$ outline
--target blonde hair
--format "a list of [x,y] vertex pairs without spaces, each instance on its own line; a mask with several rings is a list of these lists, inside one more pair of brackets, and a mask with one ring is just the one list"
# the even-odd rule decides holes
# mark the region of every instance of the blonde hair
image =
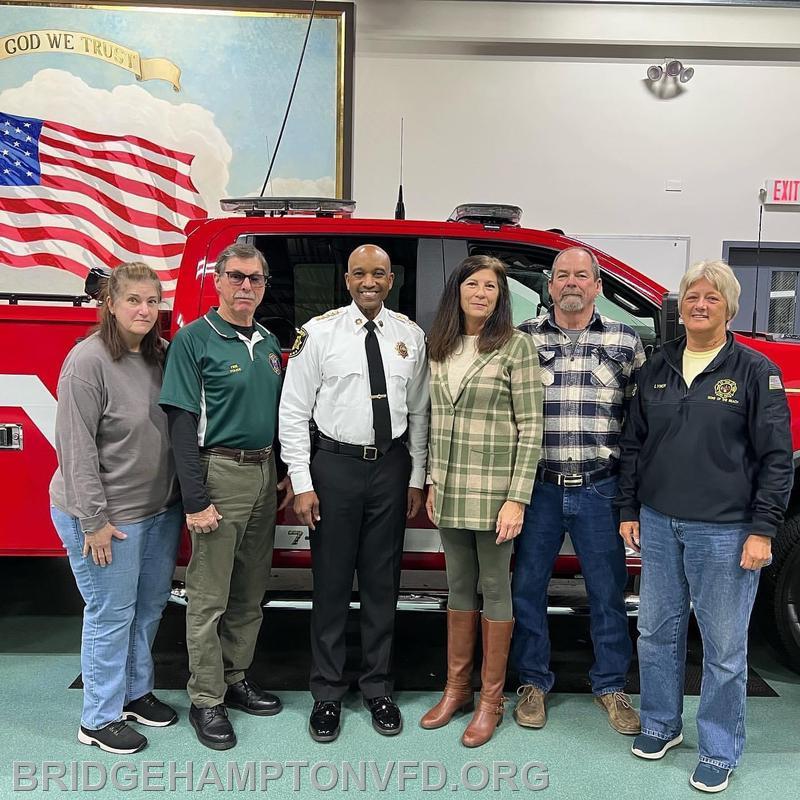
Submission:
[[738,312],[741,287],[739,282],[729,265],[721,260],[705,260],[696,263],[688,269],[681,279],[679,289],[679,307],[683,303],[685,296],[693,284],[705,277],[722,296],[725,301],[728,321],[734,318]]
[[[102,287],[100,295],[100,322],[96,330],[115,362],[128,352],[128,348],[120,335],[117,322],[109,307],[109,299],[114,303],[123,295],[127,283],[148,281],[153,283],[160,303],[162,298],[162,291],[158,274],[149,266],[141,262],[123,262],[113,269],[110,276]],[[160,334],[158,318],[155,325],[144,337],[140,346],[140,351],[145,360],[158,365],[163,364],[165,351]]]

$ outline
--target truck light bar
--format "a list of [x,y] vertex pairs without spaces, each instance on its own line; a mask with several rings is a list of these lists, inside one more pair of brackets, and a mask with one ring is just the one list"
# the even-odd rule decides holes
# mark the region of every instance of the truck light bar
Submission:
[[220,200],[220,205],[223,211],[259,217],[268,216],[309,215],[321,217],[351,217],[355,210],[355,201],[330,198],[300,197],[247,197],[243,198],[227,198]]
[[522,209],[516,205],[498,204],[477,204],[473,203],[458,205],[451,214],[447,221],[452,222],[477,223],[489,228],[498,228],[503,225],[519,226],[522,215]]

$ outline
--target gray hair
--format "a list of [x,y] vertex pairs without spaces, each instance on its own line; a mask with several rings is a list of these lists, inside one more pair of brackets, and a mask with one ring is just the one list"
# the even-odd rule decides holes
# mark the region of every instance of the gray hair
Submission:
[[705,260],[696,263],[688,269],[681,279],[679,289],[679,307],[683,302],[686,295],[693,284],[704,278],[722,295],[726,305],[728,322],[738,314],[741,287],[739,282],[729,265],[721,260]]
[[554,272],[557,264],[561,257],[568,253],[575,252],[580,252],[589,256],[591,263],[593,274],[595,280],[600,280],[601,277],[599,263],[594,253],[589,248],[581,246],[572,246],[561,251],[557,254],[553,262],[551,276]]
[[247,243],[237,242],[225,248],[219,255],[216,262],[215,269],[217,275],[222,275],[228,261],[232,258],[236,258],[244,260],[256,259],[258,262],[265,276],[269,276],[269,270],[267,262],[262,252],[252,245]]

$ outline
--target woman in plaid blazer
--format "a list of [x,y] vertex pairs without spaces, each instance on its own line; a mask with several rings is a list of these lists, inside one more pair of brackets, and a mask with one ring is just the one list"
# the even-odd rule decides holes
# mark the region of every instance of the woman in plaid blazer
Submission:
[[542,398],[537,351],[530,336],[514,329],[505,266],[498,259],[483,255],[466,258],[448,280],[431,331],[428,351],[431,369],[431,429],[429,447],[430,487],[426,506],[429,517],[439,528],[446,558],[448,585],[448,672],[443,697],[421,720],[422,728],[444,727],[457,711],[473,709],[471,677],[479,614],[478,584],[483,592],[481,689],[479,705],[461,740],[469,748],[486,743],[502,720],[506,667],[513,625],[509,569],[513,540],[521,531],[524,509],[531,499],[542,434]]

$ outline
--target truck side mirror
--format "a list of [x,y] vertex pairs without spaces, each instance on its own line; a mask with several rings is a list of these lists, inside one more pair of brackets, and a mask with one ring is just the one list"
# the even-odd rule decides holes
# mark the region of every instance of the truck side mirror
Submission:
[[84,287],[84,293],[94,300],[99,301],[102,292],[106,285],[112,271],[106,267],[92,267],[86,277]]
[[680,318],[677,293],[664,292],[662,301],[660,321],[660,343],[662,346],[667,342],[678,338],[683,335],[685,330]]

